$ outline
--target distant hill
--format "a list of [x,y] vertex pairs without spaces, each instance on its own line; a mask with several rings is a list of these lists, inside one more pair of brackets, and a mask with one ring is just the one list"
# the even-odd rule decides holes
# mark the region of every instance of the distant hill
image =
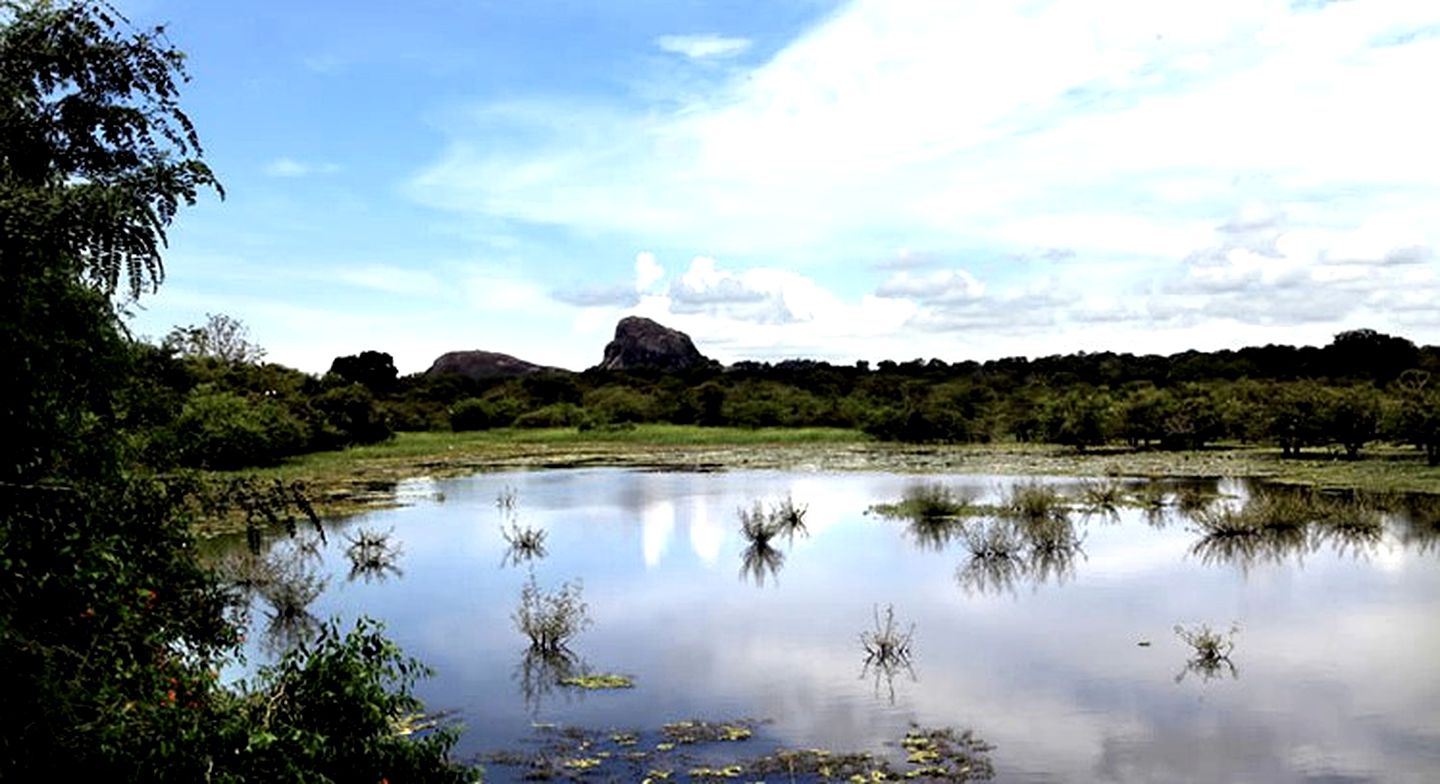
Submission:
[[447,352],[436,359],[425,373],[430,376],[448,374],[458,374],[476,380],[517,377],[543,371],[569,372],[562,369],[538,365],[503,353],[477,350]]

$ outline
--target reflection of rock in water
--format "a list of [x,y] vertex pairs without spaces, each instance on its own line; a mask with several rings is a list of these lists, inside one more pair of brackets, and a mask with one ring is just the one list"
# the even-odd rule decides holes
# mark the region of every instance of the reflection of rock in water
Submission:
[[758,586],[763,587],[767,577],[778,584],[778,573],[784,564],[785,554],[766,542],[754,541],[742,551],[740,575],[742,580],[752,581]]
[[526,706],[532,717],[537,716],[544,699],[560,686],[561,681],[582,673],[587,669],[582,660],[574,653],[564,649],[547,652],[530,647],[525,652],[512,677],[516,682]]

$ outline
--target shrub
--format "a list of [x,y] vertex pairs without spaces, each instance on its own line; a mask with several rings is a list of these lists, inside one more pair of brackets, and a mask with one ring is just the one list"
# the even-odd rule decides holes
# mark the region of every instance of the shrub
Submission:
[[252,399],[230,392],[201,387],[191,392],[173,426],[181,465],[221,470],[231,470],[251,466],[275,464],[285,457],[302,451],[310,437],[303,423],[282,404],[265,398]]
[[557,591],[547,592],[540,589],[532,574],[522,589],[520,603],[512,618],[517,627],[530,641],[530,648],[540,654],[557,654],[568,650],[568,641],[591,624],[588,614],[588,607],[582,600],[580,583],[564,583]]
[[502,407],[490,401],[472,397],[460,400],[451,407],[449,420],[452,430],[456,432],[484,430],[511,425],[514,420],[514,416],[508,416]]

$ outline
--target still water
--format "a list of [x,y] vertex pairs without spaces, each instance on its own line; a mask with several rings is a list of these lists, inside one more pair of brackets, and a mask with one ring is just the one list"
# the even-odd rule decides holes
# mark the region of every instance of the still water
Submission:
[[[919,478],[879,473],[751,472],[687,473],[616,469],[571,469],[491,474],[407,486],[416,503],[336,523],[309,569],[326,587],[307,609],[315,617],[366,615],[383,620],[391,637],[437,672],[417,689],[429,708],[451,710],[467,729],[458,750],[462,758],[524,745],[534,738],[534,723],[637,731],[682,719],[758,719],[751,746],[886,752],[911,724],[968,728],[989,744],[997,781],[1440,781],[1440,554],[1434,524],[1387,513],[1383,531],[1360,537],[1304,536],[1255,550],[1205,547],[1194,524],[1173,507],[1071,516],[1081,546],[1041,567],[986,570],[962,540],[936,538],[911,523],[866,512],[873,505],[897,500]],[[530,573],[544,590],[579,580],[593,625],[573,639],[574,667],[631,676],[633,689],[585,692],[561,686],[530,658],[511,617]],[[738,511],[787,499],[804,508],[807,534],[778,540],[779,557],[747,562]],[[914,627],[908,667],[867,668],[860,637],[889,605],[902,629]],[[1229,664],[1209,671],[1187,666],[1193,652],[1172,627],[1203,623],[1223,631],[1238,623]],[[361,530],[388,532],[399,549],[392,571],[352,576],[345,541]],[[546,530],[545,557],[512,564],[500,526],[508,521]],[[993,502],[1019,480],[989,475],[924,478]],[[257,603],[254,661],[285,638]],[[1245,485],[1219,481],[1222,504],[1243,501]],[[1081,490],[1075,480],[1042,480],[1073,496]],[[491,766],[489,781],[519,774]]]

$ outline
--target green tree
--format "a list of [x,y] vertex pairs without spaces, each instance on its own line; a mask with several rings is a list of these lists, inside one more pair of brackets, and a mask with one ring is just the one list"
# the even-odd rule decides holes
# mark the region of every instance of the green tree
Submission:
[[[405,706],[406,682],[388,648],[377,656],[370,635],[322,637],[299,655],[306,665],[265,675],[256,694],[237,694],[216,685],[212,670],[238,650],[234,597],[195,558],[187,513],[202,488],[184,475],[159,480],[125,464],[118,421],[140,410],[128,379],[138,355],[123,338],[112,297],[137,298],[160,283],[165,232],[179,208],[219,183],[200,158],[199,138],[177,102],[184,60],[159,29],[136,31],[105,2],[0,2],[0,350],[0,594],[0,780],[80,779],[168,781],[320,780],[334,769],[355,780],[455,780],[462,774],[443,760],[450,735],[402,748],[383,718]],[[262,754],[278,740],[291,743],[283,775],[269,778]],[[283,737],[252,720],[256,716],[284,716]],[[339,726],[319,720],[358,714],[373,720]],[[343,767],[325,764],[337,748],[345,757]]]
[[212,360],[226,364],[256,364],[264,358],[266,351],[260,346],[250,341],[248,327],[240,320],[224,314],[207,314],[206,324],[176,327],[162,340],[162,348],[168,349],[185,358]]

